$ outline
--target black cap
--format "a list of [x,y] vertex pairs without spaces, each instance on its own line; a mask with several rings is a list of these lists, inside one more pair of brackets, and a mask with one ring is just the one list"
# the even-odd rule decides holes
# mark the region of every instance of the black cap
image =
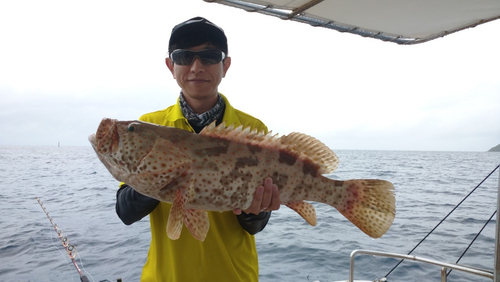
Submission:
[[182,49],[197,46],[206,43],[211,43],[222,51],[227,54],[228,52],[227,39],[222,28],[221,28],[204,18],[200,17],[195,17],[176,25],[172,30],[169,42],[169,54],[176,49]]

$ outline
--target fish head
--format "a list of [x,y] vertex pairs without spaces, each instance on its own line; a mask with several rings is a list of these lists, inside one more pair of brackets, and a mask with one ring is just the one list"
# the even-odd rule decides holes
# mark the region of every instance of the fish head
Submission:
[[157,137],[154,131],[144,128],[147,123],[136,121],[119,121],[114,119],[104,118],[101,122],[95,134],[89,135],[89,140],[93,148],[101,161],[105,166],[117,180],[122,181],[126,180],[127,176],[138,173],[138,168],[143,166],[142,162],[147,155],[151,153],[154,147]]
[[195,135],[190,132],[175,128],[162,126],[141,121],[121,121],[105,118],[101,122],[95,134],[89,135],[89,140],[99,158],[114,178],[129,185],[139,192],[161,200],[160,193],[166,193],[165,189],[171,187],[168,185],[189,169],[191,160],[186,154],[184,150],[179,148],[179,144],[184,140],[183,135]]

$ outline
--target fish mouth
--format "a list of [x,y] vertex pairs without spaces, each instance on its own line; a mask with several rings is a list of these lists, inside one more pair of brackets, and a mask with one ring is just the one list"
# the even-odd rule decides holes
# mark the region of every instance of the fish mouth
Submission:
[[116,149],[119,139],[118,131],[116,126],[117,120],[112,119],[108,118],[103,118],[95,134],[91,134],[88,138],[91,144],[97,152],[112,152],[114,147]]

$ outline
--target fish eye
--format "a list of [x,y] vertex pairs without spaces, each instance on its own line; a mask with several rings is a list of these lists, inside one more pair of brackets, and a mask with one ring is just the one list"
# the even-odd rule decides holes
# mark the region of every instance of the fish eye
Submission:
[[127,131],[132,132],[136,131],[134,132],[140,131],[140,126],[141,124],[137,122],[134,122],[130,123],[127,127]]

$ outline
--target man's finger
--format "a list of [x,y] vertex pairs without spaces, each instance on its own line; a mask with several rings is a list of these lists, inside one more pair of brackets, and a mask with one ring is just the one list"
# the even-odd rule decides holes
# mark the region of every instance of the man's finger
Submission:
[[268,208],[268,210],[278,210],[280,207],[281,206],[279,189],[278,189],[277,185],[273,184],[272,191],[272,197],[271,204]]
[[256,214],[256,215],[260,213],[261,209],[261,204],[263,197],[264,191],[264,187],[262,186],[258,186],[260,187],[257,187],[254,197],[254,199],[250,207],[243,212],[247,213],[251,213]]
[[273,186],[272,179],[270,178],[266,178],[264,182],[264,190],[263,197],[261,202],[260,209],[261,211],[266,210],[268,209],[272,202],[273,198]]

